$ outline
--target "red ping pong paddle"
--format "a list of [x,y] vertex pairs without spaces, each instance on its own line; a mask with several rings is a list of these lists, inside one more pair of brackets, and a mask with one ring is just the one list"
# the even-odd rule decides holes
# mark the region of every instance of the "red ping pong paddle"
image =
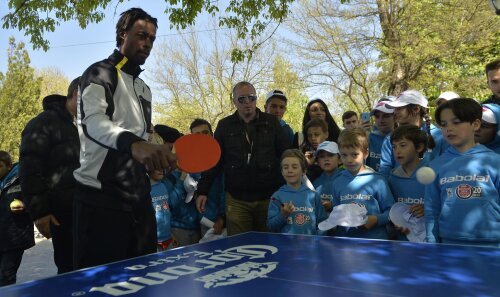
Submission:
[[180,137],[175,143],[172,151],[176,153],[178,168],[187,173],[198,173],[206,171],[214,167],[220,159],[221,151],[219,144],[213,137],[203,134],[191,134]]

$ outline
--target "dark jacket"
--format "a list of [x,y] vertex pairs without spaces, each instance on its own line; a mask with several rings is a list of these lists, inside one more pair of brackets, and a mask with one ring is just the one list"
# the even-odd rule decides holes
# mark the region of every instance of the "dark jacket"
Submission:
[[280,157],[284,150],[288,148],[289,144],[277,119],[274,115],[266,114],[257,109],[257,118],[247,125],[238,116],[237,112],[219,121],[213,137],[220,143],[222,153],[221,159],[215,168],[203,174],[198,186],[197,193],[206,195],[209,191],[213,180],[216,175],[223,173],[225,177],[225,190],[231,194],[236,200],[253,201],[269,199],[276,190],[285,183],[280,170]]
[[43,98],[43,111],[29,122],[22,133],[22,138],[20,150],[20,167],[19,176],[23,193],[33,221],[48,214],[71,213],[74,191],[76,183],[72,172],[79,167],[79,140],[77,128],[74,123],[72,115],[65,108],[66,97],[59,95],[51,95]]
[[4,252],[12,250],[23,249],[27,249],[34,246],[34,229],[33,224],[28,212],[24,211],[19,213],[13,213],[10,208],[10,203],[15,199],[23,201],[23,197],[19,183],[18,174],[18,166],[16,163],[7,175],[3,180],[0,180],[0,252]]
[[495,104],[500,105],[500,98],[496,97],[495,95],[491,95],[488,99],[481,103],[482,104]]

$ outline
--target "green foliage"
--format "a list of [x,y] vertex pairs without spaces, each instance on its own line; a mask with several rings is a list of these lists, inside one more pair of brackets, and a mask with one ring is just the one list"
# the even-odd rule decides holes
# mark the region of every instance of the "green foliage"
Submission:
[[302,121],[305,109],[306,109],[308,98],[305,92],[305,83],[291,67],[291,64],[279,55],[275,60],[272,70],[272,83],[268,84],[265,90],[269,91],[273,89],[278,89],[284,92],[287,97],[287,110],[283,119],[291,126],[294,131],[302,131]]
[[[4,29],[15,28],[25,32],[25,36],[30,36],[30,41],[35,48],[42,48],[46,51],[49,47],[49,41],[43,37],[48,32],[54,32],[56,28],[63,22],[71,20],[76,20],[81,28],[85,28],[90,23],[97,23],[104,19],[105,16],[103,11],[112,0],[63,1],[57,0],[35,0],[31,1],[9,0],[9,12],[2,17]],[[123,0],[118,1],[123,3]]]
[[16,44],[14,38],[9,39],[8,60],[8,69],[6,73],[0,75],[0,149],[9,152],[16,161],[19,155],[19,149],[21,133],[27,122],[41,111],[42,107],[40,99],[41,78],[36,78],[34,70],[30,65],[30,59],[23,43]]
[[[260,0],[232,0],[228,2],[226,7],[221,7],[219,1],[207,0],[164,0],[167,5],[165,13],[169,18],[172,27],[179,29],[184,29],[195,24],[196,19],[203,11],[218,19],[218,25],[236,30],[238,38],[242,40],[249,39],[254,41],[250,49],[236,49],[232,56],[234,62],[239,62],[249,57],[262,44],[257,41],[269,26],[277,26],[288,16],[291,4],[296,0],[282,0],[278,1]],[[63,21],[76,20],[81,28],[85,28],[90,23],[97,23],[104,19],[104,11],[112,0],[63,1],[59,0],[33,0],[29,1],[9,0],[9,12],[2,17],[4,29],[14,28],[24,30],[35,48],[42,48],[46,51],[49,47],[49,42],[44,37],[46,32],[53,32]],[[117,6],[126,0],[118,0]]]
[[61,70],[56,68],[45,68],[39,71],[36,71],[36,76],[41,78],[40,100],[41,100],[48,95],[53,94],[58,94],[66,96],[68,87],[70,82],[67,77],[63,74]]

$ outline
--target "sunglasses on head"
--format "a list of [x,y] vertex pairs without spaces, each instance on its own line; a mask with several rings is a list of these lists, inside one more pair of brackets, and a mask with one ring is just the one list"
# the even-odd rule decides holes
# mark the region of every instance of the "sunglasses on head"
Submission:
[[244,96],[241,96],[237,97],[238,102],[242,104],[248,102],[252,102],[257,100],[257,96],[252,94]]

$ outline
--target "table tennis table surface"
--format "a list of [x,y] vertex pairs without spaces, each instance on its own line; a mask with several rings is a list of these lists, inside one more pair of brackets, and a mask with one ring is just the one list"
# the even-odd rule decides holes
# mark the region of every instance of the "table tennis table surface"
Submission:
[[150,297],[169,296],[307,296],[474,296],[500,296],[500,249],[484,247],[343,238],[250,232],[219,240],[144,256],[11,286],[0,288],[0,297],[54,296],[146,296]]

